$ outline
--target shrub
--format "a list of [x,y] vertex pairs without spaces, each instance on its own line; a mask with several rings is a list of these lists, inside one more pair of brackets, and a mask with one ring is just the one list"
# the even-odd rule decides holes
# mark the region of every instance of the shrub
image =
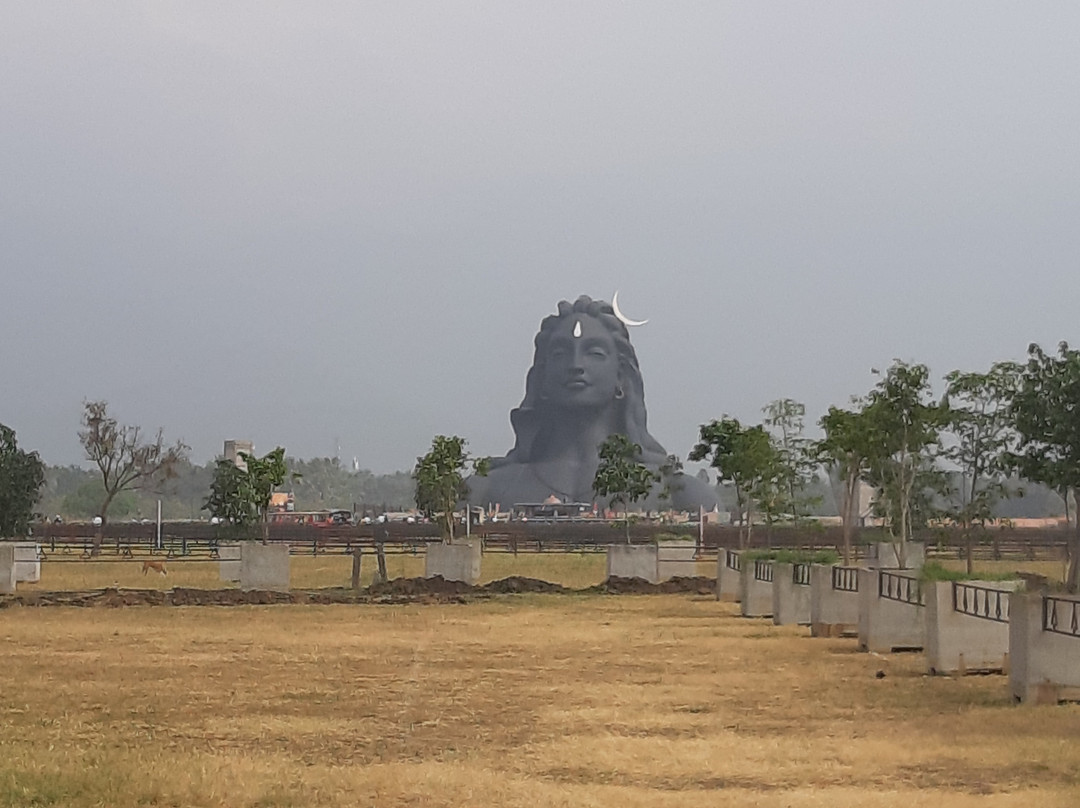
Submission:
[[968,573],[964,571],[947,569],[939,561],[931,561],[924,564],[920,573],[920,580],[927,581],[957,581],[974,580],[997,581],[1014,580],[1020,578],[1016,571],[999,572],[982,572]]
[[766,560],[782,563],[806,563],[831,565],[837,563],[839,556],[835,550],[774,549],[772,550],[752,550],[743,554],[743,559],[747,561]]

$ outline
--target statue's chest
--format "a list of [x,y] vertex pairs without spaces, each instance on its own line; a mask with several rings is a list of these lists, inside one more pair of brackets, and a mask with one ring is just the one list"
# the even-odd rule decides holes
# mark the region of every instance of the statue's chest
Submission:
[[542,491],[541,501],[552,494],[564,502],[591,502],[594,497],[592,487],[597,464],[593,462],[562,460],[537,462],[530,465],[530,470],[538,485],[538,491]]

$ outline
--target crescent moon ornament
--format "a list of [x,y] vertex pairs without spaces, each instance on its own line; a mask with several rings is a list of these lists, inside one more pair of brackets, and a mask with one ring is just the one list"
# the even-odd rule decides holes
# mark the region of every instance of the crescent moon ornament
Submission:
[[612,301],[612,306],[614,314],[622,323],[628,327],[632,327],[641,326],[646,324],[650,321],[648,319],[637,321],[631,320],[624,315],[621,311],[618,304],[618,291],[616,291],[613,296]]

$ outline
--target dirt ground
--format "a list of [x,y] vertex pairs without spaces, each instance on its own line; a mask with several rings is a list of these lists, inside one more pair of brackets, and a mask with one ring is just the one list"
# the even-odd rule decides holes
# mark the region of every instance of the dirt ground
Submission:
[[547,593],[576,594],[613,594],[634,595],[689,593],[708,595],[715,591],[715,580],[705,577],[678,577],[656,584],[639,579],[610,578],[600,584],[579,591],[538,579],[515,576],[474,586],[466,583],[435,576],[431,578],[399,578],[355,590],[338,587],[284,592],[253,590],[176,587],[169,590],[113,587],[76,591],[33,590],[0,596],[0,608],[75,606],[85,608],[103,607],[112,608],[135,606],[230,606],[283,604],[388,604],[453,602],[463,603],[500,594]]
[[230,608],[9,608],[0,610],[4,654],[0,674],[0,806],[564,806],[1074,806],[1080,798],[1080,706],[1014,708],[1003,676],[944,678],[924,676],[922,655],[860,655],[853,640],[811,640],[806,630],[737,617],[734,607],[704,595],[491,594],[462,603],[237,606]]

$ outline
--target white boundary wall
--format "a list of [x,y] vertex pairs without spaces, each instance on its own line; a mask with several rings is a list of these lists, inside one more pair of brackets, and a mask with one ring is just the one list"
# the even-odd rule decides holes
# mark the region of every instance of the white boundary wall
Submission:
[[727,566],[730,558],[736,565],[740,556],[740,551],[721,547],[718,552],[717,571],[717,600],[731,602],[741,602],[741,583],[739,570]]
[[428,543],[425,552],[425,578],[440,576],[449,581],[460,581],[470,584],[477,584],[481,573],[481,548],[478,540],[451,544],[439,543]]
[[742,568],[740,574],[741,615],[745,617],[772,617],[773,609],[772,581],[766,581],[758,580],[755,576],[755,567],[759,562],[774,567],[773,562],[748,560],[744,555],[742,559]]
[[871,652],[886,653],[896,650],[918,650],[924,647],[926,607],[885,597],[879,593],[879,581],[881,572],[897,574],[909,580],[911,587],[918,587],[917,573],[913,570],[859,569],[859,607],[858,640],[860,649]]
[[290,566],[289,546],[285,544],[264,544],[254,541],[241,542],[240,571],[240,587],[246,590],[260,590],[289,591]]
[[219,558],[219,579],[224,582],[239,582],[241,571],[241,543],[229,543],[219,542],[218,548]]
[[[1009,671],[1009,593],[1018,585],[1013,582],[974,581],[941,581],[924,584],[926,638],[924,646],[928,671],[932,674],[943,674],[991,671]],[[977,616],[955,609],[958,598],[962,608],[966,599],[970,610],[979,612],[986,616]]]
[[[777,625],[810,625],[810,610],[811,588],[810,584],[797,584],[794,579],[796,565],[792,563],[783,563],[775,562],[773,566],[773,622]],[[815,573],[811,567],[811,577]]]
[[16,584],[15,544],[8,542],[0,542],[0,594],[10,594],[15,592]]
[[659,582],[676,577],[693,577],[698,575],[697,543],[693,541],[670,541],[657,544],[657,574]]
[[905,548],[905,563],[901,564],[897,551],[899,543],[887,542],[876,542],[869,545],[868,550],[868,555],[863,564],[866,568],[907,569],[917,572],[923,567],[925,559],[925,544],[921,542],[907,542]]
[[1045,593],[1017,592],[1011,596],[1009,633],[1010,675],[1010,689],[1015,701],[1027,704],[1052,704],[1064,700],[1080,700],[1080,637],[1044,630],[1045,610],[1053,609],[1056,613],[1059,626],[1066,630],[1070,627],[1073,609],[1080,609],[1080,600],[1075,596],[1056,596],[1044,602]]
[[836,567],[824,565],[814,565],[811,583],[810,623],[812,637],[857,636],[859,619],[859,592],[833,588],[834,569],[849,570],[848,575],[853,576],[857,586],[858,578],[858,569],[853,567]]
[[35,583],[40,581],[41,571],[40,545],[34,542],[15,542],[15,570],[17,582],[31,582]]

